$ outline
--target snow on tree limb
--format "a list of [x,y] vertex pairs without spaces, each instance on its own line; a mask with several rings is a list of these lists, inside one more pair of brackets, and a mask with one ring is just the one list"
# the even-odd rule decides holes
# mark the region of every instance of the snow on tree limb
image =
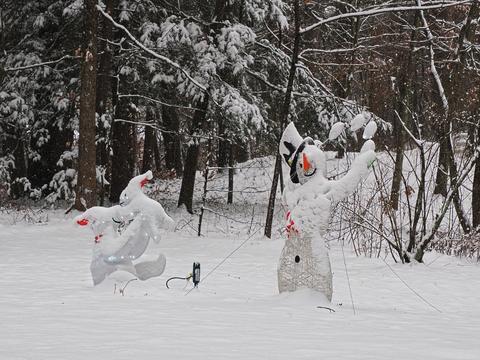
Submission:
[[345,13],[329,17],[321,20],[309,26],[300,29],[300,34],[304,34],[309,32],[315,29],[320,26],[337,20],[355,17],[362,17],[376,15],[385,13],[411,11],[436,9],[455,6],[472,3],[473,0],[466,0],[462,1],[448,2],[437,3],[432,5],[410,6],[398,6],[358,11],[349,13]]
[[166,63],[182,72],[189,80],[204,92],[208,92],[207,88],[194,79],[191,75],[176,62],[150,49],[145,46],[129,32],[127,28],[122,25],[118,23],[108,14],[102,9],[100,5],[96,5],[98,11],[106,18],[116,27],[124,31],[127,36],[139,47],[146,52],[156,58]]
[[201,110],[197,108],[190,106],[185,106],[174,104],[169,103],[140,94],[120,94],[119,93],[118,98],[139,98],[152,102],[160,104],[164,106],[183,109],[190,110]]
[[360,50],[371,50],[373,49],[385,47],[385,45],[383,44],[379,44],[375,45],[367,45],[369,46],[361,45],[349,48],[329,49],[321,49],[309,48],[302,50],[299,56],[301,57],[306,54],[311,53],[316,54],[314,53],[325,54],[332,54],[341,53],[352,52]]

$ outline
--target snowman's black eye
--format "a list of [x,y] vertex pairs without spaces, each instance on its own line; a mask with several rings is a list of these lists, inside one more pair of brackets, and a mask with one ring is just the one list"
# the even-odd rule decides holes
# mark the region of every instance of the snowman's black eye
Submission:
[[298,263],[300,262],[300,258],[299,255],[296,255],[295,258],[295,262]]

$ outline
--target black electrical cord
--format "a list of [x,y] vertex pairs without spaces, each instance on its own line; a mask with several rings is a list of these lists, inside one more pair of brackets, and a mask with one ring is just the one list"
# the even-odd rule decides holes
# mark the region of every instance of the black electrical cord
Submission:
[[168,285],[169,281],[176,279],[179,280],[187,280],[187,281],[192,278],[192,275],[187,276],[189,277],[172,277],[167,280],[165,285],[166,285],[167,288],[170,289]]

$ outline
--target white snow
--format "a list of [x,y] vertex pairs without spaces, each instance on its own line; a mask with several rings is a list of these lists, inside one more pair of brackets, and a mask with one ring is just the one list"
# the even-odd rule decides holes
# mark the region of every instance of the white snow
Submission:
[[[71,219],[52,213],[50,222],[43,226],[23,224],[10,225],[8,213],[0,216],[0,244],[2,252],[0,287],[0,319],[0,359],[160,359],[382,359],[451,359],[474,360],[480,358],[480,345],[477,334],[480,327],[480,266],[450,257],[428,254],[425,265],[392,265],[393,270],[409,285],[440,310],[436,311],[411,292],[380,259],[356,258],[345,246],[346,259],[355,307],[355,315],[352,308],[340,245],[333,245],[330,253],[334,275],[334,289],[332,305],[327,305],[307,291],[278,295],[276,273],[277,260],[284,242],[281,238],[266,240],[258,235],[253,237],[219,268],[206,278],[206,274],[245,239],[247,235],[233,236],[212,232],[200,238],[182,231],[165,235],[159,246],[168,259],[164,276],[143,282],[133,280],[125,290],[125,297],[113,292],[115,280],[109,279],[97,287],[92,286],[89,269],[92,241],[89,231],[74,227]],[[184,276],[189,272],[193,261],[201,262],[204,283],[185,297],[184,281],[172,281],[170,291],[164,287],[165,280],[171,276]],[[332,306],[334,313],[316,306]]]
[[[285,241],[278,230],[285,224],[284,211],[277,209],[272,241],[261,236],[274,159],[269,157],[240,164],[235,176],[235,190],[244,190],[245,194],[235,192],[234,205],[224,208],[232,218],[243,220],[244,224],[236,225],[222,217],[206,212],[201,237],[195,235],[198,218],[188,216],[175,209],[180,180],[158,183],[158,194],[165,197],[165,211],[178,223],[176,232],[162,233],[161,243],[149,242],[148,253],[164,253],[168,261],[163,276],[145,281],[134,281],[128,284],[123,296],[118,292],[132,276],[125,272],[117,272],[94,288],[89,268],[94,241],[90,230],[71,225],[76,214],[66,216],[61,212],[47,211],[43,215],[44,226],[22,223],[23,214],[0,209],[0,290],[0,359],[12,360],[29,359],[107,360],[140,359],[260,359],[445,360],[478,360],[480,356],[480,266],[476,263],[435,253],[427,253],[424,264],[394,264],[389,256],[385,259],[392,271],[382,259],[355,257],[348,242],[343,249],[355,308],[354,315],[340,239],[337,243],[335,234],[328,236],[333,277],[333,296],[331,305],[307,290],[278,295],[276,266]],[[185,281],[171,280],[169,291],[164,283],[170,276],[187,276],[194,261],[200,261],[203,282],[186,296],[191,284],[184,290]],[[209,184],[209,189],[225,189],[227,176],[217,173]],[[226,193],[211,193],[206,206],[223,203]],[[329,174],[336,165],[335,153],[328,153]],[[196,202],[201,197],[202,177],[197,175]],[[245,240],[245,244],[207,277],[211,271]],[[440,311],[436,310],[412,292],[401,280]],[[241,206],[248,199],[254,210]],[[333,307],[335,313],[317,306]]]

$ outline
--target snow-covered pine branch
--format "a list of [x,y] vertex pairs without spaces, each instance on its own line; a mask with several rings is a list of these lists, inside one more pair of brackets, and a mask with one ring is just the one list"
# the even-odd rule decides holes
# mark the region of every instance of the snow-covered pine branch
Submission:
[[129,32],[129,30],[124,26],[115,21],[111,16],[104,11],[100,5],[97,5],[97,10],[116,27],[124,31],[127,36],[138,46],[143,50],[154,57],[166,63],[175,68],[181,72],[194,84],[201,90],[204,92],[208,92],[208,89],[203,85],[193,78],[191,76],[185,69],[176,62],[150,49],[145,46]]

